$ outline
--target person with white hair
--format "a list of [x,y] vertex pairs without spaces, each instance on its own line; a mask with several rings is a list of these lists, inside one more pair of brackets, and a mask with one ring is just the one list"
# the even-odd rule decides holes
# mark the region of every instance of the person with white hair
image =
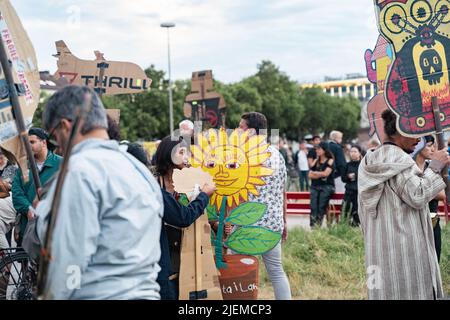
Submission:
[[179,123],[180,135],[182,136],[192,136],[194,133],[194,123],[191,121],[186,119]]
[[346,164],[346,160],[342,146],[343,137],[343,133],[339,131],[333,131],[330,133],[329,150],[333,155],[335,159],[335,165],[336,169],[334,173],[336,192],[345,192],[345,185],[341,178],[344,172]]

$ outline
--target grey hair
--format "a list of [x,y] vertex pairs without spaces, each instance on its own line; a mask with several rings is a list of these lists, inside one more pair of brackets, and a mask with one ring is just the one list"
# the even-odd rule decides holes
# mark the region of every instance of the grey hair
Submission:
[[86,134],[95,129],[101,128],[106,129],[108,128],[106,112],[101,100],[94,90],[85,86],[75,86],[73,85],[65,87],[54,94],[49,100],[44,110],[42,118],[44,128],[49,131],[56,127],[62,119],[66,119],[74,121],[78,111],[77,110],[82,107],[86,108],[86,102],[90,101],[90,109],[88,113],[85,117],[83,126],[81,129],[81,134]]
[[337,139],[339,137],[343,138],[341,137],[343,137],[343,133],[339,131],[334,130],[334,132],[333,130],[330,134],[330,139],[333,140]]

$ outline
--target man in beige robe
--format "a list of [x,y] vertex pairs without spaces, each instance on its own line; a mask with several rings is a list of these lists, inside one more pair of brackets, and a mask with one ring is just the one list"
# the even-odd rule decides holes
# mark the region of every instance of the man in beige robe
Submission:
[[435,152],[429,168],[422,172],[409,155],[414,149],[420,139],[401,136],[396,129],[396,115],[389,110],[383,113],[384,127],[386,135],[384,144],[373,151],[369,151],[361,163],[359,170],[358,189],[359,213],[364,236],[368,295],[370,299],[384,300],[397,299],[401,300],[424,299],[438,299],[443,297],[442,281],[434,245],[433,233],[428,204],[446,186],[439,172],[449,163],[449,157],[445,149]]

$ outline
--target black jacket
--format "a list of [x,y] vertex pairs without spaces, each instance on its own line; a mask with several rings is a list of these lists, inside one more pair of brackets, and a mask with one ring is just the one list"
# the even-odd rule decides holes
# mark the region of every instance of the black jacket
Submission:
[[336,171],[335,170],[334,178],[343,177],[343,173],[345,169],[346,163],[346,162],[342,146],[333,141],[329,141],[329,148],[330,152],[334,155]]
[[[178,227],[183,228],[189,227],[198,218],[202,215],[209,202],[209,197],[204,192],[200,193],[196,200],[193,200],[187,207],[180,204],[174,196],[162,188],[164,208],[163,222]],[[160,293],[162,300],[177,299],[176,293],[169,283],[169,278],[172,274],[172,265],[169,247],[169,243],[166,229],[163,223],[160,236],[161,256],[159,263],[161,270],[158,275],[157,281],[161,287]]]
[[[358,187],[357,183],[358,175],[358,170],[360,163],[360,161],[351,161],[346,164],[342,177],[342,181],[347,184],[346,185],[345,187],[347,191],[356,191],[357,193]],[[355,175],[353,179],[349,178],[349,174],[353,174]]]

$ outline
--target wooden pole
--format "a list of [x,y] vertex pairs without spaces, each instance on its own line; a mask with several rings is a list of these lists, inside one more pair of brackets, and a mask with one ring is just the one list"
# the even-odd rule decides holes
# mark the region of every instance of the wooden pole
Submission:
[[[38,191],[41,187],[41,184],[34,156],[31,147],[21,108],[20,109],[20,104],[17,91],[14,80],[13,74],[11,68],[10,61],[8,58],[4,43],[2,38],[0,36],[0,61],[5,77],[8,86],[9,94],[9,98],[12,108],[13,115],[14,117],[19,135],[25,149],[28,159],[30,163],[30,168],[33,178],[37,196],[40,200],[40,196]],[[38,96],[33,98],[38,99]]]
[[[432,105],[434,116],[436,132],[436,136],[438,144],[438,149],[441,150],[447,147],[445,141],[442,128],[440,116],[441,113],[440,110],[437,97],[432,97]],[[445,166],[445,167],[442,172],[442,176],[446,185],[446,191],[445,189],[446,197],[446,201],[445,206],[446,204],[446,207],[449,202],[450,198],[450,182],[448,178],[448,166]]]

